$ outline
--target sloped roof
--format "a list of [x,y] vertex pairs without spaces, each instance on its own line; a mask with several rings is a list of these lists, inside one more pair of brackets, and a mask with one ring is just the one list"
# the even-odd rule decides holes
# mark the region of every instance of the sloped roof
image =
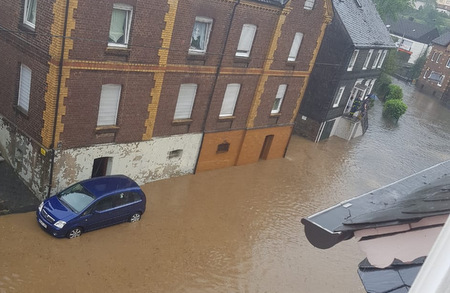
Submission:
[[445,33],[442,35],[433,40],[432,43],[440,45],[445,47],[449,45],[450,43],[450,30],[449,32]]
[[289,0],[251,0],[255,2],[260,2],[272,5],[284,7],[285,5]]
[[433,27],[423,24],[418,23],[411,19],[402,18],[397,21],[387,20],[385,24],[390,25],[390,32],[398,36],[404,36],[404,37],[421,43],[428,44],[433,40],[439,36],[439,32],[438,32],[437,28]]
[[381,19],[374,5],[371,0],[333,0],[333,5],[335,9],[356,48],[395,48],[395,44],[393,42],[385,25]]

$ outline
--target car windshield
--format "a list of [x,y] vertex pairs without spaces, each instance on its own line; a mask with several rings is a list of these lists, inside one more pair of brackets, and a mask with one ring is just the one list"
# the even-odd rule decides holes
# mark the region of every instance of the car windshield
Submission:
[[76,184],[58,194],[57,196],[63,204],[74,212],[78,213],[85,209],[95,198],[80,184]]

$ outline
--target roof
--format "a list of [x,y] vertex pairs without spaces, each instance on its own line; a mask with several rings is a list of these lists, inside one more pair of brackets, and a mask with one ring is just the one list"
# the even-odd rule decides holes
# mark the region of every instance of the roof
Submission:
[[424,218],[450,214],[450,160],[442,163],[408,177],[384,187],[343,202],[335,206],[303,219],[302,222],[305,226],[305,233],[310,243],[319,248],[329,248],[342,241],[353,237],[356,231],[373,228],[378,228],[417,222]]
[[80,182],[87,190],[97,198],[110,194],[119,190],[135,189],[139,187],[136,182],[124,175],[111,175],[109,176],[97,177],[86,180]]
[[440,36],[437,28],[423,24],[418,23],[411,19],[401,18],[398,21],[388,20],[387,19],[386,24],[390,26],[389,31],[393,34],[407,38],[411,40],[426,44],[432,43],[430,42]]
[[251,0],[255,2],[260,2],[268,4],[273,5],[284,7],[285,5],[289,0]]
[[337,14],[341,20],[353,43],[358,48],[396,48],[385,25],[381,19],[374,5],[371,0],[333,0],[333,5]]
[[446,47],[450,44],[450,31],[448,32],[447,32],[433,40],[432,43]]

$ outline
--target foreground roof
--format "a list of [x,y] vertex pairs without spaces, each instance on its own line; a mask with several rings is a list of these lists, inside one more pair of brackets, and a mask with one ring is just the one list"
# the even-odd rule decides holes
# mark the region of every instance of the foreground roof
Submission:
[[432,43],[446,47],[447,46],[450,44],[450,32],[448,32],[444,34],[433,40]]
[[342,21],[352,41],[357,48],[396,48],[385,25],[381,19],[374,5],[371,0],[333,0],[333,5],[338,15]]
[[301,220],[305,227],[305,233],[310,243],[319,248],[327,249],[342,241],[353,237],[355,232],[366,229],[386,227],[417,222],[425,218],[450,214],[450,160],[442,163],[384,187],[343,202],[333,207]]
[[285,5],[289,0],[253,0],[251,1],[264,3],[272,5],[280,6],[284,7]]

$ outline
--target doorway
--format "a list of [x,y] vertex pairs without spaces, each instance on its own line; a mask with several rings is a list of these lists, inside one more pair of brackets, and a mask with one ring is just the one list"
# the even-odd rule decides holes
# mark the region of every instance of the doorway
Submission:
[[259,159],[266,160],[267,160],[271,146],[274,136],[275,135],[269,135],[265,137],[265,139],[260,155]]
[[110,169],[112,158],[108,157],[102,157],[94,160],[91,178],[104,176],[110,174]]

